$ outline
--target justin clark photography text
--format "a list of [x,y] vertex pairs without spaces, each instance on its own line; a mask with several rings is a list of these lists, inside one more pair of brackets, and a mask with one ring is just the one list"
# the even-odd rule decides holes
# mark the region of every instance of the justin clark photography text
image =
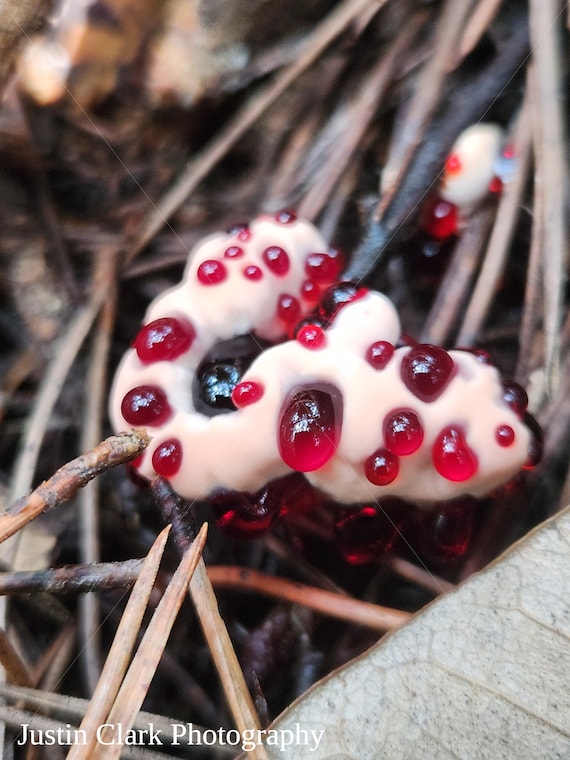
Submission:
[[[248,729],[241,732],[235,729],[203,729],[195,728],[192,723],[172,723],[168,730],[157,728],[150,722],[145,728],[125,728],[119,723],[103,723],[96,729],[96,743],[106,746],[120,745],[133,746],[230,746],[247,752],[262,744],[283,751],[290,747],[305,747],[311,752],[317,750],[325,730],[311,730],[302,728],[301,723],[295,723],[292,729]],[[22,724],[21,731],[16,741],[16,745],[57,746],[88,745],[87,732],[68,724],[64,727],[50,728],[33,728],[31,724]]]

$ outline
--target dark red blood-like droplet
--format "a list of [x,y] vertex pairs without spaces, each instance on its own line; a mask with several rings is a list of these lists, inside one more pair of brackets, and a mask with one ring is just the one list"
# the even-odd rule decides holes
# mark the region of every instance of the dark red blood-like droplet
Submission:
[[260,280],[263,276],[263,272],[259,266],[253,265],[249,265],[244,268],[243,273],[244,277],[251,280],[256,281]]
[[324,292],[320,300],[319,312],[327,319],[333,319],[340,309],[345,305],[365,296],[368,292],[367,288],[350,281],[343,281],[332,285]]
[[243,242],[247,242],[251,236],[251,231],[247,223],[237,223],[228,230],[228,234],[237,236],[237,238]]
[[216,518],[216,525],[235,538],[251,539],[263,534],[273,527],[276,521],[288,513],[304,513],[312,511],[321,501],[321,497],[299,472],[270,481],[265,487],[254,493],[232,491],[222,492],[209,499]]
[[267,492],[268,498],[278,500],[280,505],[279,516],[282,517],[287,514],[298,515],[308,514],[314,511],[322,501],[322,496],[316,489],[312,487],[303,474],[299,473],[292,473],[286,476],[271,481],[262,491]]
[[315,282],[321,284],[329,284],[337,280],[340,273],[340,261],[337,257],[331,256],[326,253],[315,252],[308,255],[305,262],[305,271],[309,278]]
[[528,396],[524,388],[517,383],[513,382],[503,384],[503,399],[508,406],[521,418],[525,415],[528,405]]
[[220,261],[213,259],[202,262],[199,266],[197,272],[197,279],[204,285],[210,286],[218,284],[224,281],[227,276],[227,271],[225,265]]
[[158,361],[167,361],[176,359],[190,348],[195,338],[195,331],[190,322],[183,318],[165,317],[153,321],[142,327],[134,341],[133,345],[140,361],[146,364]]
[[405,505],[394,499],[383,499],[379,506],[366,506],[354,509],[344,508],[338,510],[334,525],[335,542],[346,562],[356,565],[363,564],[373,561],[392,550],[400,534],[404,521],[403,513]]
[[228,230],[228,235],[236,235],[249,229],[249,226],[247,222],[238,222],[231,226]]
[[244,255],[244,250],[240,246],[232,245],[225,249],[224,253],[224,257],[230,259],[239,258]]
[[453,375],[455,365],[451,356],[442,348],[428,344],[419,344],[412,347],[408,354],[403,358],[400,371],[401,377],[408,390],[421,400],[425,402],[433,402],[442,394]]
[[290,266],[290,260],[286,251],[282,248],[278,246],[270,246],[264,250],[262,256],[263,260],[270,271],[277,276],[283,276],[288,273]]
[[164,440],[154,451],[152,457],[152,464],[155,471],[161,476],[166,478],[173,477],[179,471],[182,464],[183,453],[182,450],[182,445],[179,439],[175,438]]
[[292,325],[297,321],[300,314],[301,308],[298,299],[291,295],[287,294],[281,294],[278,299],[277,306],[277,314],[280,320],[281,320],[287,325]]
[[496,442],[503,447],[509,447],[514,443],[515,439],[515,433],[513,429],[510,425],[501,425],[496,428],[495,435]]
[[457,233],[458,227],[458,212],[457,207],[453,204],[438,198],[437,198],[427,204],[422,217],[422,227],[426,233],[437,240],[443,240]]
[[296,339],[303,328],[308,325],[321,327],[324,330],[327,326],[327,322],[324,318],[317,315],[310,315],[300,320],[293,330],[292,333],[293,338]]
[[232,537],[244,539],[253,539],[267,532],[274,524],[280,515],[281,501],[263,497],[263,492],[252,494],[248,492],[223,491],[208,500],[214,512],[216,525]]
[[501,193],[503,189],[503,181],[499,177],[495,176],[490,181],[488,187],[489,192],[495,194]]
[[318,286],[314,281],[310,280],[305,280],[301,285],[300,292],[302,297],[307,303],[314,304],[318,303],[320,298],[320,290]]
[[231,397],[233,402],[236,407],[241,408],[256,402],[263,397],[264,388],[261,383],[250,381],[246,381],[237,384],[233,390]]
[[421,446],[424,436],[424,432],[422,424],[417,414],[410,410],[403,409],[401,410],[396,410],[385,417],[383,425],[383,431],[385,446],[394,454],[401,456],[409,455],[413,453]]
[[345,267],[346,263],[346,256],[345,251],[341,249],[336,247],[330,247],[327,252],[327,255],[338,263],[339,273]]
[[281,415],[278,432],[278,444],[281,457],[288,466],[299,472],[309,472],[319,469],[333,456],[337,445],[337,423],[333,398],[329,393],[319,390],[305,390],[294,393],[290,396]]
[[469,479],[477,472],[478,466],[477,457],[467,444],[464,430],[458,426],[448,426],[441,431],[433,444],[432,455],[433,464],[438,473],[448,480],[455,482],[461,482]]
[[381,370],[385,368],[394,354],[394,346],[387,341],[377,341],[370,345],[366,352],[365,358],[372,367],[377,370]]
[[460,157],[457,153],[451,153],[448,157],[445,163],[445,169],[446,173],[451,174],[457,174],[462,171],[462,165]]
[[473,537],[475,500],[467,498],[440,503],[435,509],[422,516],[420,523],[420,552],[427,558],[436,562],[447,562],[459,559],[465,555],[469,548]]
[[389,484],[394,481],[398,474],[399,470],[399,462],[397,456],[393,453],[386,449],[378,449],[364,462],[364,471],[367,479],[375,485],[384,486]]
[[326,345],[326,336],[324,328],[314,323],[308,323],[296,330],[296,340],[305,347],[312,350],[318,350],[324,348]]
[[276,213],[274,217],[276,222],[283,224],[291,224],[297,220],[297,214],[293,210],[287,209],[282,209]]
[[151,426],[157,426],[162,424],[170,418],[172,411],[164,391],[157,386],[149,385],[143,385],[134,388],[125,395],[121,404],[121,414],[130,425]]

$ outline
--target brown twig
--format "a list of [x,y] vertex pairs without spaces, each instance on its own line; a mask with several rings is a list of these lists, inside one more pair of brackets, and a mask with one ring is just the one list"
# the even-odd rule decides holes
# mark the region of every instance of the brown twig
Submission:
[[369,627],[375,630],[385,632],[401,625],[410,618],[409,613],[357,600],[350,597],[292,581],[274,577],[261,572],[240,567],[226,566],[210,566],[208,570],[211,581],[216,587],[229,588],[250,592],[257,592],[308,607],[327,615]]
[[543,278],[542,264],[543,242],[544,238],[543,227],[545,219],[541,208],[544,198],[541,188],[541,183],[537,182],[533,183],[533,221],[525,287],[524,303],[519,334],[519,346],[518,359],[515,378],[523,387],[527,386],[534,356],[533,345],[538,334],[542,345],[541,317],[543,303],[542,276]]
[[339,107],[329,122],[327,135],[320,134],[319,140],[325,138],[330,145],[334,147],[334,160],[320,161],[321,169],[317,176],[312,178],[311,186],[298,209],[301,216],[314,220],[322,209],[356,151],[360,148],[365,132],[378,109],[378,105],[392,82],[395,67],[425,22],[425,14],[419,13],[412,16],[402,33],[393,42],[387,52],[372,69],[360,87],[354,99],[348,104],[344,104]]
[[143,564],[143,559],[131,559],[119,562],[78,564],[59,568],[34,571],[21,571],[0,573],[0,595],[25,594],[44,592],[55,594],[65,594],[84,593],[92,591],[103,591],[122,588],[127,589],[133,586]]
[[446,0],[442,10],[433,36],[432,53],[419,77],[413,98],[407,106],[404,119],[394,136],[384,174],[385,179],[382,197],[375,214],[379,220],[392,200],[408,167],[414,152],[421,141],[429,120],[437,107],[442,91],[445,79],[451,67],[454,53],[459,35],[473,0]]
[[117,630],[103,670],[80,727],[86,732],[87,739],[84,746],[75,745],[68,755],[68,760],[77,760],[81,757],[87,757],[96,744],[97,727],[104,722],[112,706],[118,692],[129,662],[156,577],[170,529],[166,527],[155,541],[145,560],[138,579],[129,599]]
[[467,22],[464,29],[459,43],[453,68],[457,67],[465,57],[471,53],[483,35],[497,13],[503,0],[480,0]]
[[130,432],[110,437],[97,446],[91,451],[76,458],[62,467],[49,479],[43,483],[30,494],[19,499],[0,516],[0,542],[7,539],[40,514],[71,498],[80,488],[100,474],[118,465],[134,459],[146,448],[150,440],[145,429],[135,429]]
[[[105,291],[108,295],[101,309],[91,350],[84,400],[85,411],[80,442],[80,450],[90,450],[102,437],[102,415],[106,400],[107,378],[106,371],[115,317],[117,293],[117,255],[111,250],[104,250],[99,255],[95,274],[96,284],[95,289]],[[101,671],[101,634],[98,596],[85,593],[80,600],[79,617],[81,642],[81,659],[89,690],[93,692]],[[96,479],[81,490],[79,498],[80,534],[80,558],[85,563],[94,563],[100,559],[98,501],[99,487]]]
[[[200,560],[207,534],[207,524],[205,523],[189,549],[185,552],[156,609],[106,718],[107,722],[112,725],[120,724],[125,731],[129,730],[143,702],[161,657],[172,627],[184,599],[187,595],[189,584]],[[81,752],[76,755],[77,759],[112,760],[120,756],[122,745],[117,743],[110,747],[105,747],[103,742],[95,746],[91,745],[91,752]],[[102,691],[107,692],[107,680],[102,677]]]
[[529,4],[533,67],[530,78],[531,97],[530,104],[532,110],[536,164],[536,178],[542,198],[539,208],[544,217],[542,222],[543,280],[545,348],[545,365],[548,392],[552,393],[559,380],[560,360],[559,341],[568,250],[567,229],[567,155],[565,143],[563,106],[561,100],[564,86],[561,75],[563,68],[559,37],[561,33],[559,4],[554,0],[532,0]]
[[[190,595],[195,606],[197,614],[224,692],[234,722],[239,731],[257,728],[261,728],[258,716],[225,624],[220,614],[216,597],[204,561],[200,560],[190,584]],[[187,518],[188,506],[170,487],[163,479],[157,477],[152,482],[153,494],[166,521],[172,524],[174,538],[180,552],[184,552],[190,540],[191,529]],[[269,760],[263,747],[259,746],[250,753],[253,760]]]
[[437,595],[451,592],[456,588],[454,584],[440,577],[436,576],[431,572],[401,557],[388,555],[382,561],[383,564],[396,574],[405,579],[420,586]]
[[5,630],[0,627],[0,662],[6,673],[9,681],[13,684],[19,686],[32,686],[32,680],[28,669],[11,642]]

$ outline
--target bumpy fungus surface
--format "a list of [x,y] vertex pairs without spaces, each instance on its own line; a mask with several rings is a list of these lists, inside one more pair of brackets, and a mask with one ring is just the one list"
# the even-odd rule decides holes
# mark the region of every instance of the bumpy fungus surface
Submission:
[[[503,385],[496,368],[473,352],[420,344],[395,348],[401,335],[398,315],[387,297],[349,283],[338,283],[343,254],[327,246],[317,229],[288,210],[204,239],[193,249],[182,282],[156,299],[148,309],[144,324],[116,372],[109,411],[116,430],[136,425],[147,426],[153,440],[136,467],[143,478],[163,475],[184,498],[210,498],[220,509],[219,519],[243,534],[255,534],[271,525],[283,511],[283,493],[273,483],[288,483],[294,472],[304,473],[304,480],[340,504],[373,503],[375,499],[390,496],[413,501],[455,499],[465,495],[482,496],[536,461],[537,438],[525,423],[527,399],[524,390],[515,384]],[[458,174],[465,158],[459,153],[446,169]],[[221,346],[236,346],[236,356],[226,356]]]

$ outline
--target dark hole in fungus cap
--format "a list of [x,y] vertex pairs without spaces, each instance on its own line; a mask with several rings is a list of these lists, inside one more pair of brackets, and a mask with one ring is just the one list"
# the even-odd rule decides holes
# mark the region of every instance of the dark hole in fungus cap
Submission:
[[233,392],[244,374],[258,355],[268,347],[268,343],[252,335],[244,335],[217,343],[203,358],[193,379],[192,392],[193,403],[196,411],[210,417],[219,414],[233,411],[237,408],[232,397]]
[[403,382],[410,392],[419,399],[427,403],[436,401],[442,394],[452,378],[454,373],[455,365],[453,360],[449,353],[440,347],[429,344],[419,344],[412,347],[402,361],[400,369],[400,374]]

